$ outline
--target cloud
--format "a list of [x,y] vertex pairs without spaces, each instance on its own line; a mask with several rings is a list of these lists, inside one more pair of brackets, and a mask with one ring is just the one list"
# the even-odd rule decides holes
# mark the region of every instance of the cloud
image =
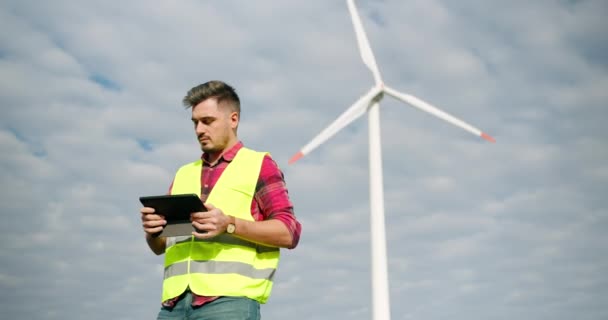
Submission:
[[[372,314],[371,297],[367,117],[360,118],[292,167],[285,162],[372,86],[373,80],[359,55],[348,11],[344,2],[311,1],[297,4],[268,0],[252,2],[226,1],[220,3],[130,1],[119,6],[103,1],[38,3],[4,1],[0,6],[0,211],[5,219],[0,226],[0,306],[7,317],[70,319],[65,310],[95,318],[130,319],[154,318],[159,308],[163,259],[151,253],[144,242],[138,210],[140,195],[165,193],[178,166],[201,155],[186,111],[179,102],[188,89],[209,79],[223,79],[236,87],[244,106],[239,135],[248,146],[271,152],[284,172],[297,215],[305,229],[297,249],[284,251],[271,301],[261,309],[265,318],[368,319]],[[421,98],[493,135],[498,143],[489,144],[389,97],[382,101],[381,113],[386,224],[392,319],[501,319],[505,316],[521,319],[606,319],[606,252],[608,157],[605,126],[608,77],[605,24],[606,3],[599,1],[486,2],[484,1],[356,1],[386,85]]]

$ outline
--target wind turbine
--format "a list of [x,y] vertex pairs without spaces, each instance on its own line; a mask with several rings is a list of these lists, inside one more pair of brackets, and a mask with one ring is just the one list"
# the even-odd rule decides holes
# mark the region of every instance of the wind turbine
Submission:
[[375,83],[373,87],[290,159],[289,164],[293,163],[309,153],[327,140],[347,125],[365,113],[369,112],[369,145],[370,179],[371,231],[373,320],[390,320],[390,310],[387,265],[384,208],[383,183],[379,115],[379,104],[385,93],[416,108],[422,110],[491,142],[496,142],[493,138],[461,120],[442,111],[436,107],[412,95],[403,93],[386,86],[383,82],[361,21],[353,0],[346,0],[354,27],[361,56],[366,66],[371,70]]

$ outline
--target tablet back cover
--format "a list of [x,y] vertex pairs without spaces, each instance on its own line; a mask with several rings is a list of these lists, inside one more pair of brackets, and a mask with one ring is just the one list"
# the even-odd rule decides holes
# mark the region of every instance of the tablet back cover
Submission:
[[182,195],[172,195],[148,196],[140,197],[140,202],[146,207],[153,207],[157,213],[163,215],[167,221],[167,225],[163,229],[159,236],[165,237],[188,236],[195,230],[190,221],[190,214],[193,212],[207,211],[199,197],[195,194],[186,194]]

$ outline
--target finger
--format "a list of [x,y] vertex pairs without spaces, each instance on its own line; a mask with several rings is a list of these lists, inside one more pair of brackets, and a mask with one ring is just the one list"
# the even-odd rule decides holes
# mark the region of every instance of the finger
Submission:
[[206,219],[212,217],[212,213],[208,212],[195,212],[191,213],[191,220],[195,220]]
[[203,233],[195,231],[193,231],[192,234],[195,238],[202,239],[208,239],[213,237],[214,236],[207,232],[208,233]]
[[154,210],[156,209],[148,207],[144,207],[140,209],[140,212],[143,214],[152,214],[156,211]]
[[198,224],[206,226],[206,230],[213,230],[217,229],[217,225],[219,224],[219,220],[218,218],[213,216],[214,217],[200,218],[192,218],[191,221],[193,223],[198,223]]
[[150,228],[144,228],[144,231],[149,234],[151,234],[153,235],[158,233],[162,231],[163,229],[163,227],[161,225],[160,227]]
[[204,203],[204,206],[208,209],[206,210],[210,211],[214,209],[216,209],[216,208],[213,204],[209,203]]
[[155,214],[145,214],[147,215],[142,215],[142,221],[152,221],[165,220],[164,216]]
[[207,232],[211,231],[215,229],[215,226],[212,224],[208,223],[204,223],[197,221],[192,221],[192,226],[197,230]]
[[164,220],[152,220],[148,221],[144,221],[141,225],[145,228],[152,228],[161,227],[165,226],[167,222]]

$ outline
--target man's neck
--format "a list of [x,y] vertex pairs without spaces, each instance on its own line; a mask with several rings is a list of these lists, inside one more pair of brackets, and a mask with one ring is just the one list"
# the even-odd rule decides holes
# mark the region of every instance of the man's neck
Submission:
[[238,143],[238,139],[233,139],[235,140],[230,141],[223,150],[217,152],[209,153],[208,154],[208,158],[209,164],[214,165],[226,151],[230,150],[233,147]]

